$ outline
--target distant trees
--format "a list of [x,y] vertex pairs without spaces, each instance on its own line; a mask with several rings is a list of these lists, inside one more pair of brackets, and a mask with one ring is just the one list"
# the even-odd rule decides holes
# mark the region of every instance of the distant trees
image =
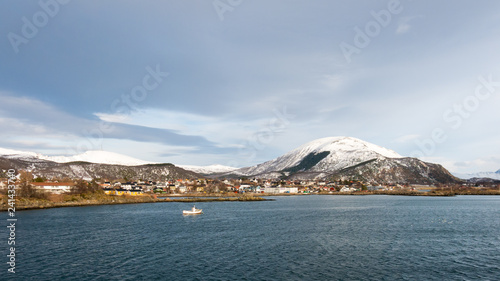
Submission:
[[81,179],[79,181],[78,179],[76,183],[72,188],[72,193],[77,194],[86,193],[88,189],[88,187],[87,182]]
[[222,192],[226,192],[228,190],[226,185],[222,182],[218,180],[215,180],[208,183],[207,184],[204,190],[208,193]]
[[228,189],[227,185],[220,181],[216,181],[218,182],[216,183],[219,191],[223,192],[227,192],[228,190]]
[[88,184],[89,186],[89,191],[91,192],[95,192],[99,190],[100,190],[99,184],[97,183],[96,179],[92,179],[92,181]]
[[33,182],[33,177],[32,173],[25,171],[20,171],[20,182],[18,195],[22,197],[29,198],[33,197],[36,193],[36,191],[31,184],[32,180]]
[[32,181],[35,182],[45,182],[47,179],[44,177],[37,177]]
[[32,183],[34,177],[32,173],[25,171],[21,170],[20,173],[20,180],[18,192],[17,194],[19,197],[30,198],[47,199],[48,196],[45,192],[35,189],[31,183]]
[[216,191],[216,186],[212,183],[208,184],[204,189],[204,191],[207,193],[215,193]]
[[76,194],[93,193],[99,190],[99,186],[95,179],[94,179],[90,182],[88,182],[82,179],[78,179],[72,189],[72,193]]

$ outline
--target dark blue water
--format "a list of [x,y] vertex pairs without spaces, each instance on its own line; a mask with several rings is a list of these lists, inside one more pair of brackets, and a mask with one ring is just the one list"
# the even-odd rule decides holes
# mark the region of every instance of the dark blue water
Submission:
[[[66,208],[18,212],[16,280],[500,280],[500,196],[417,197],[389,196],[312,196],[279,197],[269,202],[213,202],[196,204],[205,211],[202,216],[182,216],[182,210],[193,206],[186,203],[164,203]],[[3,261],[4,267],[0,279],[15,276],[7,274],[7,266]],[[5,258],[7,246],[5,241],[2,251]],[[2,239],[7,242],[6,231],[2,231]]]

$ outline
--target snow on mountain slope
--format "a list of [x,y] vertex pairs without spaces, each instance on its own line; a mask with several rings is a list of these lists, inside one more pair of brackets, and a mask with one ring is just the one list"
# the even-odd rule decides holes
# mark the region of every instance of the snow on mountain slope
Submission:
[[374,159],[395,158],[401,158],[404,157],[391,150],[351,137],[329,137],[312,141],[301,146],[273,160],[252,167],[242,168],[234,172],[243,175],[257,175],[281,171],[302,169],[300,167],[306,167],[306,170],[311,172],[332,171],[337,170],[361,163],[362,162]]
[[0,148],[0,156],[17,156],[22,157],[20,156],[32,157],[36,157],[42,155],[37,153],[31,152],[14,150],[10,149]]
[[221,173],[225,173],[233,171],[239,169],[232,167],[226,166],[215,164],[216,165],[202,166],[182,165],[175,165],[186,170],[192,171],[201,174],[206,174],[206,175],[210,174]]
[[500,170],[499,170],[495,172],[482,172],[465,174],[461,174],[455,173],[454,175],[459,178],[463,179],[482,178],[489,178],[497,180],[500,180]]
[[129,166],[135,166],[148,164],[152,164],[153,162],[144,161],[128,156],[117,153],[105,151],[88,151],[79,155],[69,156],[46,156],[43,159],[61,163],[80,161],[95,163],[108,164],[122,165]]
[[[103,164],[109,164],[129,166],[136,166],[148,164],[154,164],[156,163],[141,160],[117,153],[105,151],[88,151],[81,154],[70,156],[48,156],[32,152],[22,151],[0,148],[0,155],[8,158],[23,159],[29,160],[30,159],[38,159],[51,161],[59,163],[77,162],[79,161]],[[178,167],[198,173],[205,174],[209,174],[230,172],[239,168],[220,165],[198,166],[183,165]]]
[[63,163],[81,161],[94,163],[107,164],[121,165],[128,166],[135,166],[153,163],[154,162],[148,162],[124,155],[112,152],[102,151],[88,151],[84,153],[76,155],[70,156],[48,156],[37,153],[31,152],[12,150],[8,149],[0,148],[0,154],[9,158],[23,159],[27,159],[32,158],[46,160],[55,162],[59,163]]

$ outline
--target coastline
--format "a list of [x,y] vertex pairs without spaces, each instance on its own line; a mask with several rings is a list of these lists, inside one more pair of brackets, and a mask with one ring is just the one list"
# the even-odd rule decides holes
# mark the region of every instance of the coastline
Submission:
[[[204,196],[209,198],[197,198],[198,196],[184,196],[181,198],[170,197],[162,199],[147,195],[139,196],[126,196],[100,195],[89,199],[81,198],[70,201],[63,201],[55,202],[43,199],[26,199],[24,198],[17,200],[15,207],[16,211],[28,210],[45,209],[69,207],[78,207],[89,206],[108,205],[129,204],[152,203],[159,203],[182,202],[188,203],[195,202],[237,202],[260,201],[274,201],[274,199],[269,199],[253,196],[236,196],[226,197]],[[9,207],[3,195],[0,202],[0,211],[7,211]]]
[[[16,201],[15,211],[42,209],[107,205],[129,204],[182,202],[186,203],[207,202],[238,202],[261,201],[276,201],[265,197],[296,196],[355,196],[378,195],[409,196],[446,197],[461,195],[500,195],[500,190],[458,190],[454,191],[448,190],[433,190],[428,192],[414,191],[368,191],[346,192],[335,192],[331,193],[327,192],[311,193],[281,193],[275,194],[267,193],[244,195],[230,193],[226,194],[200,194],[178,195],[167,195],[158,197],[149,195],[135,196],[119,196],[98,194],[82,195],[66,195],[65,200],[53,201],[45,199],[31,199],[21,198]],[[7,198],[3,195],[0,199],[0,211],[8,211]]]

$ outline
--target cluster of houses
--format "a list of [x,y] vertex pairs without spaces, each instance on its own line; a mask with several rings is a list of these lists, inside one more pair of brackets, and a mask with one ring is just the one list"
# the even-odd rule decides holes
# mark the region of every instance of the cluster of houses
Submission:
[[[106,194],[113,195],[130,195],[135,196],[147,193],[177,194],[190,193],[216,192],[255,193],[277,194],[290,193],[309,193],[325,191],[351,192],[361,190],[363,184],[356,182],[334,182],[316,181],[312,180],[308,181],[288,181],[257,179],[246,180],[240,179],[227,179],[222,181],[207,179],[179,179],[159,182],[151,181],[135,181],[131,182],[109,181],[104,181],[98,184]],[[71,192],[75,186],[75,182],[48,182],[34,182],[30,184],[36,189],[58,194]],[[375,186],[368,186],[368,190],[387,189],[387,187]],[[0,180],[0,189],[7,186],[6,181]]]
[[363,183],[355,181],[329,181],[307,180],[284,181],[280,180],[266,180],[254,179],[249,181],[249,183],[240,185],[238,190],[245,192],[267,193],[271,194],[288,193],[308,193],[331,192],[354,192],[364,190],[386,190],[396,188],[402,188],[402,186],[386,186],[364,185]]
[[[59,194],[66,193],[71,191],[75,185],[75,183],[73,182],[32,182],[31,185],[34,189],[41,190],[52,193]],[[0,189],[5,189],[8,185],[8,184],[7,180],[0,180]]]
[[[374,191],[412,189],[415,187],[404,185],[384,185],[384,186],[365,183],[357,181],[330,181],[308,180],[293,180],[261,179],[227,179],[223,180],[205,179],[179,179],[159,182],[153,181],[134,181],[130,182],[110,181],[104,181],[99,184],[100,188],[107,194],[112,195],[124,195],[139,196],[146,193],[173,194],[196,193],[217,193],[224,192],[247,193],[284,194],[288,193],[293,194],[301,193],[338,192],[354,192],[363,190]],[[73,190],[75,183],[67,181],[68,182],[33,182],[31,185],[36,189],[58,194],[67,193]],[[7,184],[6,180],[0,179],[0,189],[6,188]]]

